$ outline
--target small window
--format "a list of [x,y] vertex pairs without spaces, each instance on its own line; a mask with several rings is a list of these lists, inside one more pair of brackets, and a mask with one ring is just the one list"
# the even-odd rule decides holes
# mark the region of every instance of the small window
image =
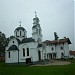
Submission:
[[51,50],[53,51],[54,49],[52,46]]
[[27,56],[29,56],[29,48],[27,48]]
[[25,57],[25,49],[23,47],[23,57]]
[[12,41],[13,43],[15,42],[13,41]]
[[10,59],[10,52],[8,52],[8,56]]
[[60,49],[63,50],[63,47],[61,45]]

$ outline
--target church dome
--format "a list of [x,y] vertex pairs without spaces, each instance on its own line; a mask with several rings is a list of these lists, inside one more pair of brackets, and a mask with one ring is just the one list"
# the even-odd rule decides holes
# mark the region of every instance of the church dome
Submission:
[[22,39],[27,37],[27,33],[26,29],[20,26],[16,28],[14,32],[14,36],[19,39],[19,38]]
[[18,30],[16,31],[23,30],[24,31],[25,30],[26,32],[25,28],[21,27],[17,27],[15,30],[15,31]]

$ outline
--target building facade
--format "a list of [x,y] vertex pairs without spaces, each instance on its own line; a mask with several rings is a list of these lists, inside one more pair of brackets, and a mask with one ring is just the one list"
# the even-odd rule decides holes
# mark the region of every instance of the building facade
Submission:
[[20,26],[15,29],[14,33],[14,37],[11,38],[9,42],[7,48],[6,46],[5,55],[5,63],[19,63],[23,62],[26,63],[35,62],[46,59],[50,60],[51,59],[61,59],[61,57],[65,56],[69,56],[69,44],[71,44],[70,40],[68,39],[70,38],[65,38],[51,41],[49,40],[43,41],[42,38],[42,31],[41,27],[39,23],[39,19],[35,14],[35,18],[33,18],[33,22],[32,33],[32,37],[27,37],[27,33],[26,29]]

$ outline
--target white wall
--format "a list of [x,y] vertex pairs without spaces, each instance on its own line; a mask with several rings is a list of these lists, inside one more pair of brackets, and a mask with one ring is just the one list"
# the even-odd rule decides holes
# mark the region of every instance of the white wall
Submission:
[[[7,48],[9,48],[11,45],[16,45],[18,48],[18,43],[16,39],[14,38],[10,40]],[[14,44],[13,42],[14,40]],[[9,49],[7,49],[7,50],[8,50]]]
[[[16,50],[12,50],[14,51],[5,51],[5,63],[17,63],[18,61],[18,51]],[[10,58],[8,57],[9,55],[8,53],[10,52]]]
[[69,56],[69,46],[67,42],[64,44],[65,56]]
[[[61,59],[61,53],[64,53],[64,48],[63,44],[57,44],[56,47],[56,57],[57,59]],[[61,47],[62,45],[63,49],[62,51],[60,47]]]
[[[37,46],[39,44],[32,42],[28,43],[22,44],[19,46],[19,58],[20,62],[26,62],[26,58],[31,58],[32,61],[38,61],[38,57]],[[25,57],[23,57],[23,48],[25,48]],[[29,56],[27,56],[27,48],[29,48]]]

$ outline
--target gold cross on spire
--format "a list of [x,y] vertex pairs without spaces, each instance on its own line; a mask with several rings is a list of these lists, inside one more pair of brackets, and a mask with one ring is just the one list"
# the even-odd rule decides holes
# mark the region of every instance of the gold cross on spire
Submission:
[[21,27],[21,21],[19,21],[20,25]]
[[37,14],[35,10],[35,17],[37,17]]

